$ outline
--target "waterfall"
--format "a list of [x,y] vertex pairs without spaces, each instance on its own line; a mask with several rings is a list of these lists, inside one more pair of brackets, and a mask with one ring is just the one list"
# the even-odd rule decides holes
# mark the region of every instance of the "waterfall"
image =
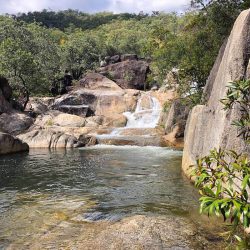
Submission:
[[138,100],[136,109],[134,113],[129,112],[125,112],[124,114],[127,118],[127,123],[126,128],[155,128],[157,125],[160,118],[161,110],[161,106],[159,102],[156,98],[149,95],[145,94]]
[[[116,128],[114,128],[110,134],[108,134],[96,135],[96,137],[100,139],[104,139],[119,138],[124,137],[123,132],[131,128],[140,129],[155,128],[157,125],[159,121],[161,112],[161,107],[160,103],[156,98],[151,96],[148,94],[143,94],[138,101],[137,104],[136,108],[134,112],[126,112],[122,113],[127,117],[127,122],[126,127]],[[141,135],[143,136],[141,137],[145,136],[147,135]]]

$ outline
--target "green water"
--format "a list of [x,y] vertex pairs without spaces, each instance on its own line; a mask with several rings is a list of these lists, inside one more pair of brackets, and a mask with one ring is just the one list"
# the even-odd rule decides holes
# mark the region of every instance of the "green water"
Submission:
[[[77,226],[79,222],[89,222],[108,221],[115,222],[127,217],[135,215],[192,217],[198,208],[198,193],[181,172],[181,160],[182,152],[164,148],[152,147],[137,147],[127,146],[123,147],[105,146],[100,146],[86,149],[64,151],[32,150],[28,153],[4,156],[0,156],[0,248],[7,248],[13,244],[22,247],[54,228],[62,222],[73,221]],[[196,223],[202,220],[198,217]]]

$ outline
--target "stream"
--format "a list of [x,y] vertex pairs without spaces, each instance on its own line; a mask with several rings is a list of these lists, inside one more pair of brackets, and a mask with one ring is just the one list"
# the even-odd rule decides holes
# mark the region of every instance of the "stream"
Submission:
[[[217,235],[223,229],[218,227],[216,221],[210,221],[204,216],[198,215],[198,192],[181,173],[181,160],[182,152],[166,148],[154,147],[120,146],[100,146],[92,147],[65,151],[65,150],[50,151],[41,149],[14,155],[1,156],[0,161],[0,249],[207,249],[222,246],[222,239]],[[135,239],[138,232],[142,233]]]

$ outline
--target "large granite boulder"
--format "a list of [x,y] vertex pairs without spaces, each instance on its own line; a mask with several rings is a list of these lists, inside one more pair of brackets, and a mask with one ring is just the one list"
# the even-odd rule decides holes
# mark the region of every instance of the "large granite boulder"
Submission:
[[68,127],[84,127],[85,123],[85,119],[79,116],[68,114],[63,113],[61,114],[60,114],[53,119],[53,124],[57,126]]
[[24,113],[13,111],[10,113],[4,113],[0,114],[0,127],[4,132],[9,133],[15,135],[19,134],[26,130],[33,124],[34,120],[29,116]]
[[[82,88],[79,88],[79,89],[71,91],[70,93],[63,95],[55,100],[52,106],[50,107],[54,110],[59,110],[63,112],[71,113],[72,114],[76,114],[76,109],[78,109],[78,111],[77,115],[84,117],[93,115],[95,111],[97,103],[97,98],[94,91],[87,90]],[[73,107],[72,109],[68,107]],[[76,108],[79,107],[81,108]]]
[[121,89],[115,82],[100,74],[96,73],[87,73],[80,81],[80,86],[89,89],[94,90],[98,89],[99,91],[100,89],[107,90],[113,90],[113,91],[117,90],[121,90]]
[[25,142],[29,145],[30,148],[71,148],[81,146],[81,145],[77,139],[77,138],[71,135],[66,134],[62,132],[59,132],[53,129],[35,129],[31,131],[24,134],[19,135],[18,138]]
[[138,60],[127,60],[113,64],[108,65],[97,70],[102,75],[106,76],[116,82],[121,88],[126,89],[136,89],[141,90],[145,89],[146,83],[147,75],[149,72],[149,65],[146,61]]
[[29,149],[29,146],[25,143],[23,142],[19,139],[9,134],[0,132],[0,155],[4,154],[21,152],[30,150]]
[[238,136],[238,132],[236,127],[232,126],[232,122],[239,117],[240,111],[238,106],[234,106],[232,110],[229,111],[223,110],[223,104],[219,101],[225,97],[228,83],[237,80],[249,78],[250,74],[249,60],[250,56],[249,52],[250,48],[249,34],[250,30],[250,9],[242,12],[236,21],[230,36],[227,42],[222,47],[216,62],[212,70],[204,92],[204,99],[208,103],[205,105],[200,105],[195,107],[190,114],[188,120],[185,133],[185,141],[183,157],[183,169],[186,174],[189,175],[191,170],[190,165],[196,164],[195,163],[196,158],[207,155],[211,149],[215,148],[232,149],[241,152],[245,152],[250,154],[250,148],[241,137]]
[[[133,111],[136,107],[139,91],[135,90],[124,90],[111,81],[112,82],[104,87],[103,82],[99,84],[98,81],[95,86],[100,86],[96,89],[92,89],[95,88],[90,84],[90,87],[87,85],[72,90],[71,92],[56,99],[51,107],[52,109],[61,111],[65,112],[66,111],[61,108],[67,106],[71,110],[75,107],[87,107],[82,113],[77,113],[78,114],[76,115],[84,117],[99,116],[111,118],[117,115],[122,115],[123,112],[129,111]],[[76,114],[73,112],[66,112],[67,113]],[[106,83],[106,78],[101,78],[105,81]],[[88,82],[93,84],[92,80]],[[110,88],[106,87],[110,85]]]

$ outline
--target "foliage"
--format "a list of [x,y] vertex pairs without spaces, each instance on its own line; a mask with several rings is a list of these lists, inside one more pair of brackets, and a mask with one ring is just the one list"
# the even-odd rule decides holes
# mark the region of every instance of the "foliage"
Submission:
[[[31,93],[46,93],[48,88],[49,82],[58,72],[59,68],[59,59],[58,48],[54,42],[48,30],[35,24],[27,24],[23,22],[17,22],[10,18],[0,18],[0,73],[8,78],[16,93],[20,93],[28,98]],[[23,102],[25,107],[27,100]]]
[[80,31],[76,31],[67,37],[67,41],[61,46],[62,52],[61,57],[63,68],[67,69],[71,71],[74,79],[79,79],[82,75],[82,74],[88,70],[93,69],[98,65],[101,53],[102,53],[99,42],[97,37],[83,33]]
[[48,28],[57,28],[61,30],[66,31],[67,29],[71,29],[80,28],[84,30],[95,29],[101,25],[109,23],[115,20],[124,20],[135,19],[140,20],[144,15],[129,14],[131,13],[114,14],[110,12],[104,12],[91,15],[92,14],[85,13],[75,10],[70,9],[62,11],[56,12],[44,9],[46,10],[39,12],[38,11],[25,13],[21,13],[15,17],[17,20],[22,21],[29,23],[37,22]]
[[132,53],[151,61],[151,71],[149,79],[158,84],[163,84],[167,74],[174,68],[179,70],[178,80],[180,97],[188,99],[192,106],[201,102],[201,94],[207,78],[216,58],[220,47],[232,28],[233,23],[240,11],[249,7],[248,1],[232,0],[219,0],[213,1],[193,0],[191,9],[182,14],[155,12],[151,14],[131,14],[127,13],[115,14],[108,12],[89,14],[74,10],[68,10],[56,12],[47,10],[36,12],[22,13],[15,16],[0,16],[0,50],[1,58],[0,73],[5,75],[13,85],[21,85],[17,72],[13,74],[13,69],[17,68],[28,86],[31,94],[42,94],[48,92],[50,84],[56,79],[61,78],[63,73],[66,69],[70,70],[76,80],[89,70],[95,69],[103,58],[109,55]]
[[246,140],[249,144],[250,142],[250,80],[245,80],[241,81],[236,81],[229,84],[227,92],[226,97],[220,101],[225,105],[224,109],[228,110],[232,109],[234,105],[238,105],[238,106],[240,110],[240,117],[239,119],[234,121],[233,125],[237,126],[239,130],[239,136],[242,136],[244,140]]
[[250,186],[250,161],[242,154],[238,154],[233,151],[224,151],[220,149],[219,150],[213,149],[209,155],[197,160],[197,167],[194,171],[193,175],[196,177],[195,185],[200,189],[200,194],[203,196],[199,199],[201,203],[200,208],[200,212],[208,213],[208,216],[215,214],[217,216],[223,216],[224,221],[229,220],[233,225],[233,234],[238,226],[242,225],[245,228],[249,227],[250,221],[250,211],[249,194],[248,194]]

